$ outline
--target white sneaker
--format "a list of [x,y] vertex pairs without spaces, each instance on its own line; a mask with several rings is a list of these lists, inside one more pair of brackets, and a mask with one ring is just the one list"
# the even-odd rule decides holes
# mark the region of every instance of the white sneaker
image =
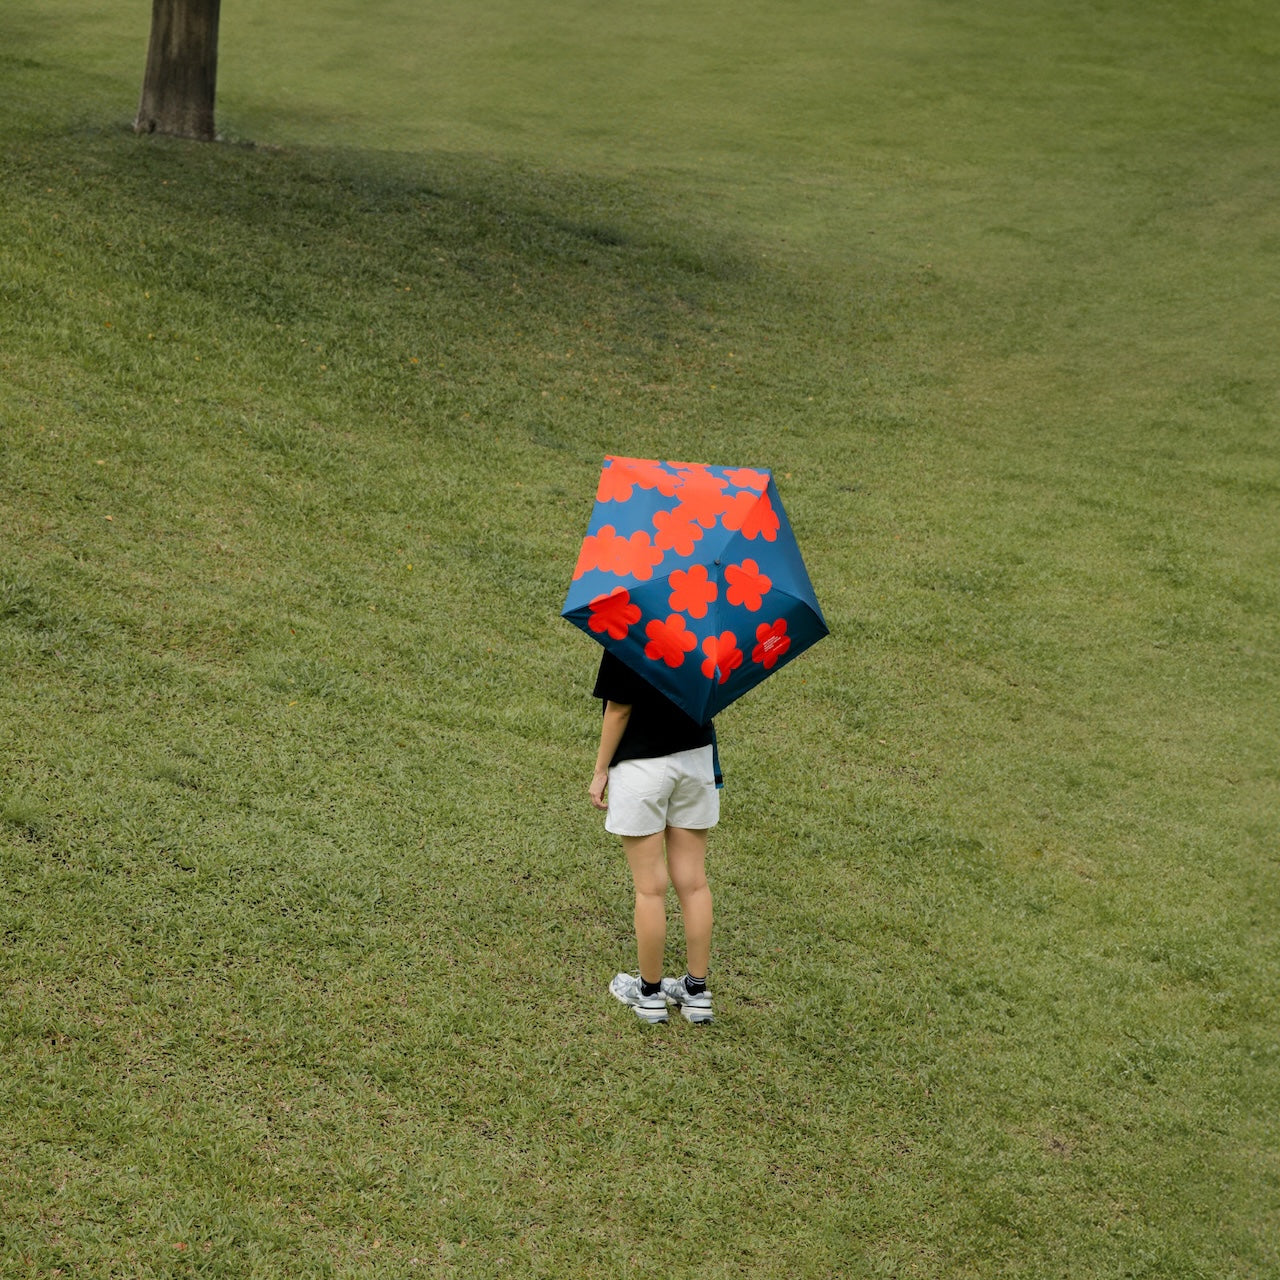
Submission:
[[665,979],[663,983],[664,989],[650,996],[643,995],[641,991],[641,983],[638,976],[619,972],[610,982],[609,989],[616,999],[632,1008],[638,1018],[650,1024],[665,1023],[668,1019],[667,1002],[665,996]]
[[679,1007],[683,1017],[692,1024],[710,1023],[713,1019],[711,992],[707,990],[695,995],[690,993],[686,985],[685,976],[680,978],[663,978],[662,983],[662,994],[665,999]]

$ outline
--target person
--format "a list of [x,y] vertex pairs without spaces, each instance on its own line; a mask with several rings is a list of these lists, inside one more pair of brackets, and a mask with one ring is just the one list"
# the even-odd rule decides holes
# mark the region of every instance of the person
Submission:
[[[601,661],[593,694],[604,703],[599,747],[589,793],[592,806],[606,812],[605,830],[620,837],[634,885],[638,974],[618,973],[609,984],[611,993],[647,1023],[667,1022],[669,1002],[693,1025],[712,1022],[712,996],[707,987],[714,908],[705,870],[708,831],[718,823],[719,811],[713,724],[701,725],[607,649]],[[683,917],[687,967],[682,978],[663,977],[666,934],[666,895],[669,879],[676,891]]]

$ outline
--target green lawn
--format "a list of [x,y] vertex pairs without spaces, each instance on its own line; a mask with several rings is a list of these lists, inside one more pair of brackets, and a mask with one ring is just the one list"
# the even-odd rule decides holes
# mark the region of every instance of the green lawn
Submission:
[[[259,0],[224,5],[218,146],[133,137],[148,6],[7,0],[0,24],[0,1267],[3,1276],[867,1277],[1266,1280],[1280,1273],[1280,725],[1280,320],[1280,14],[1264,3],[882,0],[647,6],[319,2],[302,18]],[[773,467],[833,635],[719,719],[728,783],[710,865],[717,906],[714,1028],[642,1027],[604,991],[613,971],[633,965],[627,869],[585,798],[598,727],[592,642],[557,618],[606,452]]]

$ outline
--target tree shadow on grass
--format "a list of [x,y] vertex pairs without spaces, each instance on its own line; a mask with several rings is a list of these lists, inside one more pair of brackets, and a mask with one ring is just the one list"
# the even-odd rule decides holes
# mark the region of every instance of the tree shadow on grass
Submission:
[[324,371],[342,371],[347,390],[395,371],[400,396],[406,371],[418,370],[431,387],[418,409],[439,407],[441,393],[469,387],[491,403],[498,391],[598,395],[604,382],[644,399],[699,375],[723,323],[756,272],[748,258],[705,231],[660,216],[643,190],[466,157],[195,144],[135,137],[117,129],[41,147],[38,181],[59,222],[59,255],[118,285],[117,306],[157,299],[147,322],[163,330],[165,318],[200,316],[203,335],[229,349],[309,344],[329,354]]

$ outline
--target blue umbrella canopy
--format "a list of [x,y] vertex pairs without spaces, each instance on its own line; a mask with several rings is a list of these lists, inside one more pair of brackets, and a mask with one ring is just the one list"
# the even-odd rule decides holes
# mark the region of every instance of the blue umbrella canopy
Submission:
[[562,612],[702,724],[829,632],[769,470],[611,457],[605,459],[592,515]]

